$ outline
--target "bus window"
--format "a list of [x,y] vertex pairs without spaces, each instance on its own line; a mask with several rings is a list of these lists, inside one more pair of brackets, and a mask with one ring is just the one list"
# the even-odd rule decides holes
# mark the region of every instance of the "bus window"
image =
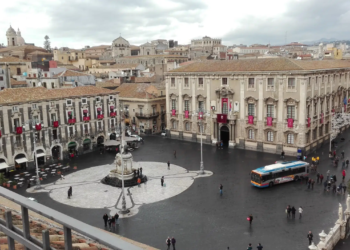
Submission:
[[251,175],[251,180],[255,182],[260,184],[261,182],[261,178],[259,174],[252,172]]

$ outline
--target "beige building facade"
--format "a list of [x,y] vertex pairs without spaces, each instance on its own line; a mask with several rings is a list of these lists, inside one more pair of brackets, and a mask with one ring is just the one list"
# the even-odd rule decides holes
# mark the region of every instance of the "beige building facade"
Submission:
[[166,103],[165,91],[164,89],[160,89],[155,86],[151,84],[141,83],[124,83],[117,89],[119,93],[120,97],[119,96],[121,105],[124,110],[124,120],[125,124],[130,126],[133,131],[140,133],[152,134],[159,133],[166,128],[166,116],[165,118],[166,110]]
[[[201,136],[202,131],[204,141],[214,144],[220,140],[229,146],[274,153],[278,153],[284,150],[286,154],[295,155],[299,147],[306,153],[324,143],[328,143],[330,130],[330,117],[332,112],[341,112],[342,108],[348,109],[350,86],[350,62],[337,60],[315,61],[304,61],[281,58],[276,59],[262,59],[248,60],[196,62],[166,73],[166,94],[167,126],[168,134],[173,138],[197,141]],[[199,111],[203,112],[200,120]]]
[[[89,86],[90,87],[78,87],[70,89],[47,89],[42,87],[36,88],[26,88],[6,89],[0,92],[0,118],[1,127],[0,162],[6,163],[9,166],[13,166],[25,168],[33,165],[34,155],[37,155],[38,161],[42,163],[50,159],[67,159],[68,153],[76,150],[81,154],[88,152],[103,144],[110,133],[115,133],[116,127],[119,122],[117,111],[119,105],[118,92],[101,88]],[[34,138],[36,139],[36,153],[34,149]],[[33,123],[27,123],[31,119]]]

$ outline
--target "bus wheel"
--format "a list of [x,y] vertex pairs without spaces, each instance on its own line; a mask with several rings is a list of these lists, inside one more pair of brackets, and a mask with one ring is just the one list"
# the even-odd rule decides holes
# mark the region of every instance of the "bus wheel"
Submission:
[[269,187],[272,187],[274,185],[273,182],[270,182],[269,185]]
[[294,181],[299,181],[299,176],[295,176],[294,179]]

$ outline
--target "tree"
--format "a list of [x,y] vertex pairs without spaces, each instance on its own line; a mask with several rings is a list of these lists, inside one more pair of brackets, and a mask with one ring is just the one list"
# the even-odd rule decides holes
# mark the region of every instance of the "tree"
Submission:
[[44,38],[45,39],[44,44],[44,49],[45,49],[49,52],[51,52],[51,44],[50,46],[51,43],[49,39],[50,39],[49,36],[46,35]]

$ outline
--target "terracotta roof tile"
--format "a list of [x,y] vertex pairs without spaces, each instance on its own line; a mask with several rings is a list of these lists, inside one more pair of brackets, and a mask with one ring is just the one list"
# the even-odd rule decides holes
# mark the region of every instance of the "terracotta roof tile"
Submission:
[[186,59],[188,58],[184,56],[174,55],[170,55],[160,54],[158,55],[151,55],[135,56],[125,56],[120,59],[122,60],[124,58],[130,59],[130,58],[134,59],[143,58],[186,58]]
[[27,82],[25,81],[17,81],[16,79],[10,78],[10,84],[13,85],[27,85]]
[[140,64],[112,64],[114,65],[106,66],[101,66],[98,68],[107,68],[122,69],[126,69],[135,68]]
[[0,58],[0,63],[10,63],[25,62],[31,62],[30,60],[22,59],[20,59],[16,57],[2,57],[4,58]]
[[99,87],[103,88],[106,87],[114,87],[116,88],[120,86],[120,79],[111,79],[106,81],[100,82],[96,82],[96,86]]
[[89,50],[104,49],[111,47],[110,45],[101,45],[97,46],[94,46],[84,50],[88,52]]
[[49,55],[53,56],[53,54],[48,52],[41,51],[35,50],[37,51],[34,51],[30,53],[26,54],[29,55]]
[[0,53],[6,52],[9,51],[14,51],[31,50],[38,50],[47,51],[41,47],[39,47],[32,45],[24,45],[22,46],[14,46],[3,48],[0,49]]
[[283,58],[270,58],[266,59],[251,59],[243,60],[221,61],[209,61],[197,62],[174,70],[169,72],[210,72],[247,71],[291,71],[310,70],[325,69],[346,68],[350,68],[350,62],[345,60],[338,60],[316,61],[307,61],[295,60]]
[[91,96],[109,94],[115,94],[119,92],[113,91],[93,86],[83,86],[81,87],[70,88],[64,89],[47,89],[43,87],[25,88],[21,88],[5,89],[2,91],[0,91],[0,104],[22,103],[31,102],[36,102],[45,100],[60,99],[77,97],[86,96]]
[[151,83],[155,82],[155,78],[156,80],[155,76],[151,76],[153,77],[135,77],[135,83]]
[[80,76],[86,76],[90,74],[87,74],[71,70],[68,70],[68,69],[64,71],[53,76],[54,78],[57,77],[65,77]]
[[148,99],[152,99],[157,98],[158,91],[156,87],[150,84],[144,83],[123,83],[118,89],[120,98],[131,98]]

